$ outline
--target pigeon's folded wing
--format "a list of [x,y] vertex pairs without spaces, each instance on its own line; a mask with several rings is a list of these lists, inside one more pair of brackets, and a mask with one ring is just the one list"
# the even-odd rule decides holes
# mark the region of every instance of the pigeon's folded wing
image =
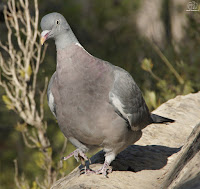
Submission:
[[112,88],[109,94],[109,100],[110,102],[113,106],[116,112],[117,113],[124,119],[125,119],[132,130],[140,130],[152,122],[150,114],[147,106],[144,100],[141,92],[139,88],[129,73],[122,69],[118,67],[114,66],[114,80]]

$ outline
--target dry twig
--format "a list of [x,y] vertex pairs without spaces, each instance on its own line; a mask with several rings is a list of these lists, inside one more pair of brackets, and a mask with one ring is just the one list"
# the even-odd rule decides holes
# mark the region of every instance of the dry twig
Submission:
[[[36,87],[39,68],[44,58],[46,47],[43,50],[39,42],[40,34],[38,30],[39,15],[38,4],[38,0],[34,0],[34,15],[31,15],[29,9],[29,0],[8,0],[7,5],[4,10],[5,23],[8,30],[7,39],[7,44],[3,44],[0,41],[0,47],[5,51],[6,57],[0,52],[0,85],[4,88],[6,95],[4,97],[4,101],[9,109],[14,110],[22,119],[26,123],[27,127],[23,127],[19,125],[19,129],[22,133],[23,138],[26,146],[30,148],[37,148],[43,155],[43,163],[41,166],[45,173],[43,180],[39,182],[37,178],[36,181],[40,188],[50,188],[58,175],[52,168],[53,165],[52,154],[48,152],[47,148],[50,148],[50,142],[46,135],[47,124],[44,120],[44,98],[47,87],[48,79],[45,77],[44,83],[44,87],[42,91],[38,91]],[[18,174],[17,163],[15,160],[15,166],[16,172],[15,179],[17,187],[20,188],[21,185],[18,179]],[[39,103],[36,103],[36,99],[39,94]]]

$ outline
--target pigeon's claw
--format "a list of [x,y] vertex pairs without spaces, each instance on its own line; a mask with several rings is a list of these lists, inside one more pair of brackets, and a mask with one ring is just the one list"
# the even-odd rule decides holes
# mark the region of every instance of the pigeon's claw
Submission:
[[108,163],[105,161],[103,167],[102,165],[102,169],[101,167],[100,169],[95,171],[96,174],[101,174],[107,177],[109,177],[107,175],[112,172],[112,168],[110,168]]
[[107,175],[112,172],[112,169],[110,168],[106,169],[107,170],[104,169],[96,171],[96,174],[101,174],[108,178],[108,176]]
[[81,163],[84,164],[85,162],[85,161],[89,160],[87,156],[79,149],[77,149],[71,153],[67,156],[62,158],[62,160],[66,160],[73,156],[74,156],[74,157],[77,161],[77,163],[80,159],[81,161]]
[[83,159],[84,161],[88,161],[90,159],[79,149],[75,150],[77,151],[79,159]]
[[88,175],[97,173],[93,170],[89,168],[85,168],[87,167],[83,168],[84,169],[80,170],[80,174],[85,174]]
[[112,172],[112,167],[111,169],[108,165],[108,167],[103,166],[103,167],[97,170],[96,171],[86,167],[86,165],[84,168],[80,170],[80,174],[87,174],[85,175],[97,174],[97,175],[101,174],[108,178],[108,176],[107,175]]

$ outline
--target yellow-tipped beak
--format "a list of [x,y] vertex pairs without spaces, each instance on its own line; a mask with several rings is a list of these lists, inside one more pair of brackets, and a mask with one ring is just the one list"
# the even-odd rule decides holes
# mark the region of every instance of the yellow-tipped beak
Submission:
[[50,30],[44,30],[41,34],[40,42],[42,46],[43,45],[45,41],[46,41],[48,36],[50,32]]
[[46,40],[46,37],[41,36],[43,37],[40,38],[40,42],[42,46]]

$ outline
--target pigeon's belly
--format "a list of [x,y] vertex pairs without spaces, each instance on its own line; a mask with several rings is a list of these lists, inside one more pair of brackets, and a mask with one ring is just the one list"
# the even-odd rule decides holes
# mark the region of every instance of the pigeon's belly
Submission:
[[95,145],[99,145],[104,139],[104,134],[105,124],[108,128],[112,122],[113,118],[117,115],[113,110],[111,106],[108,101],[101,97],[97,98],[97,96],[93,94],[82,94],[78,91],[75,98],[69,94],[68,97],[62,107],[62,114],[61,123],[58,115],[58,120],[60,127],[64,134],[68,137],[73,137],[86,144]]
[[57,70],[57,78],[55,84],[54,92],[56,108],[57,118],[60,127],[62,131],[66,137],[73,137],[86,144],[97,145],[101,144],[105,137],[104,131],[106,125],[112,124],[113,117],[118,115],[114,111],[112,106],[109,103],[109,92],[111,87],[112,81],[112,74],[109,74],[105,71],[100,73],[98,69],[94,70],[86,70],[85,67],[75,69],[75,71],[69,67],[65,68],[67,69]]

